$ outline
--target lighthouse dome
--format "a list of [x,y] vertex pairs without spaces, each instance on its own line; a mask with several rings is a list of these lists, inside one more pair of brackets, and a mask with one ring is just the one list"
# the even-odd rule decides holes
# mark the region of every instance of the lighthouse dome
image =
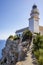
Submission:
[[32,9],[30,15],[31,16],[35,15],[36,17],[36,14],[39,15],[39,11],[37,7],[38,6],[34,4],[32,7]]
[[35,9],[37,8],[37,5],[34,4],[32,8]]

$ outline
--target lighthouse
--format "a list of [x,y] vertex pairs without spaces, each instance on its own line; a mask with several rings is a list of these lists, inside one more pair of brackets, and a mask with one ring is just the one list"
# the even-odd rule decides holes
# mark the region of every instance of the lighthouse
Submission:
[[19,37],[19,35],[22,36],[22,33],[26,30],[30,30],[33,34],[36,33],[41,33],[39,34],[43,35],[43,26],[40,26],[39,23],[39,10],[37,6],[37,5],[34,4],[32,7],[32,9],[30,13],[30,18],[28,19],[29,21],[29,23],[28,27],[24,28],[21,29],[16,31],[16,33]]
[[32,8],[30,15],[29,22],[29,30],[34,33],[39,33],[39,11],[36,5],[33,5]]

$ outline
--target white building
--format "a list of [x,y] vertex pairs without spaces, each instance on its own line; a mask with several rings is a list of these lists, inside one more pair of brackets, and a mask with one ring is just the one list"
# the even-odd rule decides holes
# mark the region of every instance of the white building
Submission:
[[29,30],[33,33],[39,33],[40,32],[43,36],[43,26],[39,26],[39,11],[36,5],[33,5],[32,8],[30,15],[29,22],[29,27],[24,28],[16,31],[17,36],[18,35],[22,35],[23,31],[28,30]]

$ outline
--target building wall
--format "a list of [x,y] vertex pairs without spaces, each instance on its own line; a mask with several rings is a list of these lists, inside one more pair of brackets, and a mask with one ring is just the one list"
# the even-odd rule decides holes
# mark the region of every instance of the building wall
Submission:
[[40,30],[40,34],[43,35],[43,30]]
[[29,29],[32,33],[34,30],[34,19],[29,19]]
[[17,32],[16,35],[21,36],[22,36],[23,31],[21,32]]
[[39,21],[34,20],[34,32],[40,33],[39,32]]
[[29,19],[29,29],[32,33],[33,32],[39,33],[39,21],[37,21],[33,18],[31,19]]

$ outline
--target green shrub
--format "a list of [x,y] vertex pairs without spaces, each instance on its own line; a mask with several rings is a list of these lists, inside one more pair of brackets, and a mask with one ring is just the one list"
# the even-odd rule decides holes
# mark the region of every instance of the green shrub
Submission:
[[41,43],[41,49],[43,49],[43,43]]
[[43,37],[41,35],[37,35],[35,39],[33,39],[34,49],[37,50],[40,48],[43,48]]
[[33,41],[33,45],[34,43],[33,50],[34,48],[33,52],[35,56],[38,61],[39,65],[43,65],[43,36],[42,36],[38,34],[37,35],[36,37]]
[[39,61],[38,59],[39,65],[43,65],[43,57],[41,56],[39,56]]
[[13,40],[14,36],[13,38],[13,35],[11,35],[7,38]]
[[20,37],[16,35],[14,36],[14,40],[16,40],[20,39]]
[[34,56],[35,54],[36,59],[39,59],[39,51],[37,50],[38,51],[34,51]]
[[39,49],[40,55],[41,56],[43,57],[43,49]]
[[25,30],[22,35],[23,37],[22,41],[23,40],[24,41],[28,39],[32,40],[30,39],[32,39],[32,34],[29,30]]

